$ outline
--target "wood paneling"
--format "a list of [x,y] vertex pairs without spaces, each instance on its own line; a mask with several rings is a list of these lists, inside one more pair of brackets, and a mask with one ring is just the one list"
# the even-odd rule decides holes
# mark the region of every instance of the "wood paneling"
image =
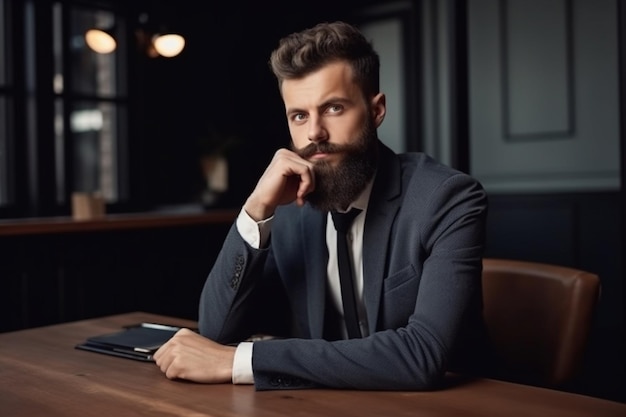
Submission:
[[164,217],[162,224],[155,218],[135,218],[133,223],[127,217],[118,221],[108,220],[109,228],[105,228],[106,220],[81,223],[82,231],[72,222],[49,223],[49,229],[43,224],[38,225],[39,234],[30,226],[24,229],[27,233],[0,236],[0,279],[4,288],[0,293],[0,332],[135,310],[141,310],[193,319],[197,318],[198,300],[202,286],[234,217],[223,213],[209,221],[206,216]]

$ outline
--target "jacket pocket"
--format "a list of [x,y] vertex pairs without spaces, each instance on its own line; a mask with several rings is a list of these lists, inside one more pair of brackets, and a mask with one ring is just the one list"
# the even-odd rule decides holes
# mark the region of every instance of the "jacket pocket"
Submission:
[[419,284],[419,278],[413,265],[411,264],[396,273],[387,277],[384,281],[382,300],[379,318],[379,328],[386,329],[395,329],[406,326],[410,317],[415,310],[415,305]]

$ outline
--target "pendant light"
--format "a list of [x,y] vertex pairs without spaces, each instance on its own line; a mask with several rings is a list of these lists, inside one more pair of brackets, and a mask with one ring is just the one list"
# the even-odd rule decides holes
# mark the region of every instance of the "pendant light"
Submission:
[[174,57],[180,54],[183,49],[185,45],[185,39],[181,35],[172,33],[168,33],[164,34],[159,34],[154,36],[152,40],[154,48],[158,54],[164,57]]
[[110,30],[96,28],[92,28],[85,32],[85,42],[94,52],[102,54],[107,54],[112,52],[116,49],[117,43],[115,39],[112,35],[112,31]]

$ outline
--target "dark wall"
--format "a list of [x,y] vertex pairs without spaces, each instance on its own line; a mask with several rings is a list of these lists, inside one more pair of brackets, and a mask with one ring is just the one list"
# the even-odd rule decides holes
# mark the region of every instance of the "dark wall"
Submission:
[[149,229],[139,229],[4,236],[0,237],[0,251],[3,255],[0,267],[0,276],[3,286],[0,296],[0,332],[9,331],[131,311],[143,311],[197,320],[199,294],[230,225],[230,221],[226,223],[197,226],[157,227]]
[[174,16],[188,41],[181,56],[170,59],[143,59],[140,65],[141,90],[139,109],[145,117],[137,131],[144,144],[136,150],[141,154],[143,164],[140,191],[147,201],[155,204],[187,202],[196,198],[199,190],[203,186],[198,164],[197,139],[212,127],[221,132],[239,137],[242,141],[229,158],[231,166],[231,190],[224,204],[239,205],[251,190],[276,149],[289,143],[289,138],[284,111],[275,80],[268,66],[269,56],[281,37],[324,20],[333,20],[347,16],[346,4],[324,9],[324,2],[308,7],[306,13],[299,9],[304,6],[291,4],[287,7],[269,6],[261,2],[237,2],[236,6],[229,3],[214,6],[205,12],[195,5],[188,8],[178,7]]

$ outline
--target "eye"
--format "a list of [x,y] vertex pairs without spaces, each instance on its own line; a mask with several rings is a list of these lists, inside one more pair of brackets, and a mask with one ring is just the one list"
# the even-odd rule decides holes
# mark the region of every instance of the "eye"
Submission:
[[304,113],[294,113],[291,117],[292,121],[298,123],[302,122],[306,120],[306,114]]
[[343,106],[335,104],[336,105],[331,105],[327,108],[327,112],[330,113],[338,113],[342,111],[343,110]]

